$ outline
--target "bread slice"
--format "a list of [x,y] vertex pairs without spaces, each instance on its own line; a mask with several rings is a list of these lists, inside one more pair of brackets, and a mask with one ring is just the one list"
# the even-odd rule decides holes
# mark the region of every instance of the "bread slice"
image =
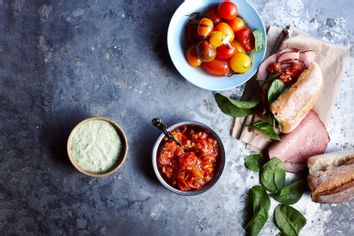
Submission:
[[309,186],[312,192],[312,200],[316,202],[327,203],[341,203],[354,197],[354,150],[350,151],[346,151],[323,154],[311,157],[308,161],[309,173],[308,180]]
[[291,86],[289,90],[280,95],[277,100],[276,100],[271,104],[270,108],[275,117],[279,123],[279,128],[282,133],[288,133],[295,129],[307,114],[311,110],[315,104],[319,96],[322,87],[323,81],[322,73],[319,65],[313,62],[300,76],[298,80]]

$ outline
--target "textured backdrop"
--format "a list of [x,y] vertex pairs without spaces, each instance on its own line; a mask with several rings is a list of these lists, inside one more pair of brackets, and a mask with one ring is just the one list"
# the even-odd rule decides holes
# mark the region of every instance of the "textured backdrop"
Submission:
[[[166,34],[170,17],[182,1],[161,0],[137,1],[95,1],[91,0],[53,1],[0,0],[0,234],[5,235],[84,235],[88,234],[103,235],[242,235],[245,213],[245,197],[249,188],[258,182],[258,177],[243,168],[243,157],[249,153],[242,144],[229,136],[232,119],[221,113],[215,104],[212,92],[200,89],[186,82],[177,72],[170,60],[166,45]],[[159,133],[150,124],[150,119],[159,115],[169,124],[185,120],[196,120],[211,126],[222,137],[227,155],[227,164],[220,180],[209,192],[193,197],[184,197],[173,194],[158,183],[151,166],[151,149]],[[250,0],[260,12],[267,25],[285,26],[291,24],[326,40],[346,47],[351,53],[350,68],[343,79],[340,93],[328,128],[331,138],[329,150],[354,149],[354,103],[354,53],[353,49],[354,17],[352,11],[354,4],[351,0],[331,1],[280,0],[276,1]],[[74,169],[68,161],[65,147],[68,134],[75,124],[86,117],[96,115],[108,117],[118,122],[127,132],[130,148],[126,161],[120,170],[111,176],[99,179],[84,176]],[[329,206],[312,203],[307,193],[294,207],[304,213],[308,221],[302,235],[354,235],[354,208],[352,204]],[[279,232],[271,220],[262,231],[264,235],[273,235]],[[243,87],[223,93],[241,95]]]

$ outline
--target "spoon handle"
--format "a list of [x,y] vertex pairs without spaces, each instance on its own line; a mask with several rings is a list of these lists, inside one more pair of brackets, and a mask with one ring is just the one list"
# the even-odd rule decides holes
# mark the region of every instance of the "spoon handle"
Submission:
[[160,130],[164,133],[166,137],[172,140],[178,145],[182,147],[181,143],[176,140],[172,133],[168,131],[166,126],[160,118],[156,118],[152,119],[152,125],[159,129]]

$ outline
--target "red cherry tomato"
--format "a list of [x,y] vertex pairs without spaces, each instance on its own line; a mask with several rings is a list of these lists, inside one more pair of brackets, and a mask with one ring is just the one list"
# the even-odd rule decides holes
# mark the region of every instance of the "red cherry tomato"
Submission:
[[230,73],[230,69],[229,65],[228,60],[224,60],[216,59],[215,60],[208,62],[203,62],[201,66],[202,69],[206,72],[211,75],[220,76],[224,76],[229,74]]
[[211,8],[207,11],[206,16],[213,21],[214,25],[215,24],[219,23],[222,19],[221,18],[218,14],[217,11],[217,7],[213,7]]
[[229,20],[227,22],[233,30],[235,32],[241,30],[243,27],[244,29],[245,24],[242,18],[238,17],[233,18],[235,19]]
[[295,63],[291,64],[290,70],[293,75],[294,78],[296,78],[303,72],[302,65],[301,67],[300,63]]
[[242,29],[236,32],[235,31],[235,36],[238,42],[239,42],[246,52],[248,52],[254,49],[255,43],[255,39],[253,33],[249,28],[246,27]]
[[195,44],[199,42],[198,32],[197,31],[199,23],[199,20],[195,19],[191,19],[187,24],[185,29],[186,39],[188,45]]
[[218,15],[223,18],[227,20],[231,20],[235,18],[236,17],[238,13],[238,10],[237,5],[230,1],[222,1],[218,6]]
[[214,27],[213,21],[208,18],[202,18],[199,23],[197,30],[198,34],[198,36],[206,38],[213,30],[213,26]]
[[217,48],[217,54],[216,58],[221,59],[228,59],[235,55],[238,52],[246,53],[245,52],[243,48],[237,41],[233,41],[232,43],[225,45],[223,45]]
[[217,58],[222,59],[227,59],[232,57],[236,52],[235,47],[231,44],[227,45],[223,45],[217,48]]
[[207,40],[203,40],[199,42],[196,47],[196,50],[198,58],[203,62],[208,62],[214,60],[216,56],[216,50]]
[[267,71],[268,73],[274,75],[281,72],[281,64],[279,63],[272,63],[268,66]]
[[201,61],[197,56],[197,54],[195,46],[193,46],[189,47],[186,51],[186,57],[188,64],[194,67],[196,67],[200,66],[202,62]]

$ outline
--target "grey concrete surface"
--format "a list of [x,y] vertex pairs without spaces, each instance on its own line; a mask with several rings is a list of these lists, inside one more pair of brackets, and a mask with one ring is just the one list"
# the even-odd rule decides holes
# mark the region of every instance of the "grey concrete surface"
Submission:
[[[166,48],[166,34],[170,18],[182,1],[161,0],[137,1],[94,1],[0,0],[0,235],[240,235],[244,234],[246,195],[249,188],[257,182],[257,176],[246,171],[243,165],[243,157],[249,153],[241,143],[231,138],[229,132],[232,120],[220,112],[214,101],[212,92],[200,89],[190,84],[180,76],[172,64]],[[193,197],[182,197],[169,192],[157,180],[152,170],[150,153],[155,140],[159,134],[150,124],[150,119],[159,115],[169,124],[185,120],[196,120],[211,126],[219,134],[224,143],[227,155],[225,170],[219,182],[209,192]],[[331,136],[330,150],[354,148],[354,131],[353,127],[354,109],[352,102],[354,97],[353,50],[353,2],[349,0],[338,1],[272,0],[249,0],[259,10],[267,25],[273,24],[281,26],[292,24],[323,39],[346,47],[351,53],[350,66],[343,80],[342,86],[328,129]],[[70,131],[78,121],[90,116],[105,116],[118,122],[126,131],[130,147],[126,162],[119,171],[108,177],[98,179],[84,176],[74,169],[68,161],[65,146]],[[301,210],[308,220],[302,235],[354,235],[354,209],[352,204],[328,206],[312,203],[307,193],[295,207]],[[271,219],[262,232],[263,235],[274,235],[279,232]],[[224,93],[241,95],[242,87]]]

